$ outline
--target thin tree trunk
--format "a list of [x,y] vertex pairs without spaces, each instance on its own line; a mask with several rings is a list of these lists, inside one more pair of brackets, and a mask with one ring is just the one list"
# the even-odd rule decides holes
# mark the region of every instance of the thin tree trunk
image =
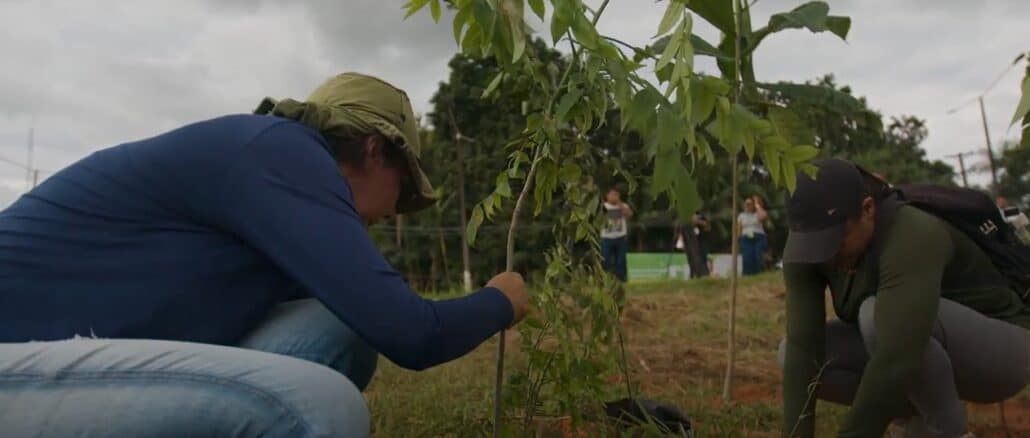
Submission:
[[[449,270],[448,255],[447,248],[443,232],[444,231],[440,230],[438,232],[443,269],[443,274],[446,286],[448,291],[452,290],[452,284],[450,275]],[[464,234],[463,230],[461,234]]]
[[[730,401],[732,397],[732,390],[734,374],[736,350],[735,339],[737,293],[738,289],[739,225],[737,217],[739,192],[738,176],[739,172],[737,167],[740,151],[738,150],[733,153],[731,169],[732,193],[732,223],[730,301],[728,324],[727,366],[725,374],[722,397],[724,401]],[[739,102],[741,91],[741,47],[743,39],[741,33],[744,10],[740,3],[741,0],[733,0],[733,7],[736,35],[734,59],[735,65],[733,81],[734,85],[733,103]]]
[[735,154],[732,161],[732,225],[730,293],[730,302],[728,326],[727,366],[725,374],[722,397],[725,401],[731,400],[735,361],[735,328],[738,279],[739,235],[739,225],[737,217],[738,203],[738,179],[737,158],[739,154]]
[[[507,237],[506,252],[506,272],[512,272],[514,268],[514,238],[520,213],[531,187],[539,159],[539,156],[535,156],[526,177],[525,182],[514,207]],[[501,416],[501,400],[502,394],[505,346],[505,330],[499,333],[495,381],[493,437],[500,438]]]

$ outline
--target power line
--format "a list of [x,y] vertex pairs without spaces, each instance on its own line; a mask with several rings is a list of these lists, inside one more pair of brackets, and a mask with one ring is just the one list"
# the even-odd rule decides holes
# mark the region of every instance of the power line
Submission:
[[28,166],[24,164],[8,158],[1,156],[0,157],[0,162],[4,162],[12,165],[17,167],[22,170],[31,171],[32,169]]

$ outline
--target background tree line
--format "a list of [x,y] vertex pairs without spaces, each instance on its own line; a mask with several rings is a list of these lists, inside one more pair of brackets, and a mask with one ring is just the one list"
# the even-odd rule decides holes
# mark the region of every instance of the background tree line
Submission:
[[[473,59],[460,54],[451,59],[449,79],[440,84],[423,119],[423,165],[441,195],[441,201],[430,210],[373,227],[373,233],[385,255],[416,289],[426,291],[459,289],[462,283],[461,236],[464,230],[460,205],[460,182],[464,180],[466,218],[473,205],[494,191],[496,170],[506,167],[511,152],[504,144],[524,129],[523,103],[532,89],[531,84],[507,81],[487,99],[481,98],[500,70],[493,59]],[[803,87],[790,83],[762,84],[761,93],[792,110],[797,116],[799,143],[817,145],[821,155],[851,159],[895,183],[926,182],[955,185],[955,171],[946,163],[928,159],[920,146],[928,134],[925,121],[912,115],[885,117],[830,74],[807,83],[818,87]],[[631,251],[673,251],[675,218],[663,196],[654,201],[647,193],[648,180],[626,180],[623,174],[603,167],[605,171],[592,177],[599,197],[608,186],[618,186],[637,213],[631,225]],[[716,165],[695,167],[698,189],[705,204],[701,209],[714,223],[708,244],[713,252],[729,252],[731,216],[730,161],[723,150],[715,147]],[[765,200],[771,219],[767,228],[773,255],[776,260],[786,236],[782,190],[777,190],[760,162],[741,164],[741,194],[756,195]],[[605,126],[590,135],[590,144],[619,159],[629,174],[647,175],[648,154],[641,139],[620,129],[616,112],[610,112]],[[515,256],[520,270],[531,273],[544,265],[543,252],[552,242],[551,219],[564,203],[559,195],[549,208],[523,223]],[[473,284],[478,284],[504,268],[506,222],[483,225],[470,255]],[[1021,144],[1012,143],[1001,152],[998,193],[1017,201],[1030,191],[1030,151],[1025,138]],[[532,46],[550,65],[548,69],[558,74],[567,59],[537,40]],[[510,217],[511,205],[505,205],[497,217]],[[512,192],[522,189],[514,183]],[[459,130],[464,139],[455,138]]]

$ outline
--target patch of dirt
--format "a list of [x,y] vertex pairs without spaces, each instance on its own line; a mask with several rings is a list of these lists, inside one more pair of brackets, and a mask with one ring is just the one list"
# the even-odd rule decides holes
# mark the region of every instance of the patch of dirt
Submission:
[[971,431],[979,438],[992,437],[1002,438],[1015,437],[1030,437],[1030,400],[1024,397],[1007,401],[1004,405],[1005,417],[1007,428],[1002,423],[1002,419],[998,404],[985,405],[981,404],[971,404],[967,406],[967,411],[971,417],[975,416],[975,420],[980,420],[971,427]]

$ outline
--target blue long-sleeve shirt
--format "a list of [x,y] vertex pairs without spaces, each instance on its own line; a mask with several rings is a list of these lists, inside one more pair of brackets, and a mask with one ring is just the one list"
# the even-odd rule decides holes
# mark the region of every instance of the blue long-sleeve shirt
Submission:
[[320,134],[299,123],[269,116],[236,115],[200,122],[151,138],[104,149],[60,171],[0,214],[0,342],[65,339],[75,335],[117,338],[152,338],[232,345],[258,324],[277,303],[299,296],[314,296],[381,354],[403,367],[421,369],[459,357],[511,323],[513,317],[510,303],[497,289],[487,288],[456,300],[428,301],[415,294],[377,251],[354,207],[349,188]]

